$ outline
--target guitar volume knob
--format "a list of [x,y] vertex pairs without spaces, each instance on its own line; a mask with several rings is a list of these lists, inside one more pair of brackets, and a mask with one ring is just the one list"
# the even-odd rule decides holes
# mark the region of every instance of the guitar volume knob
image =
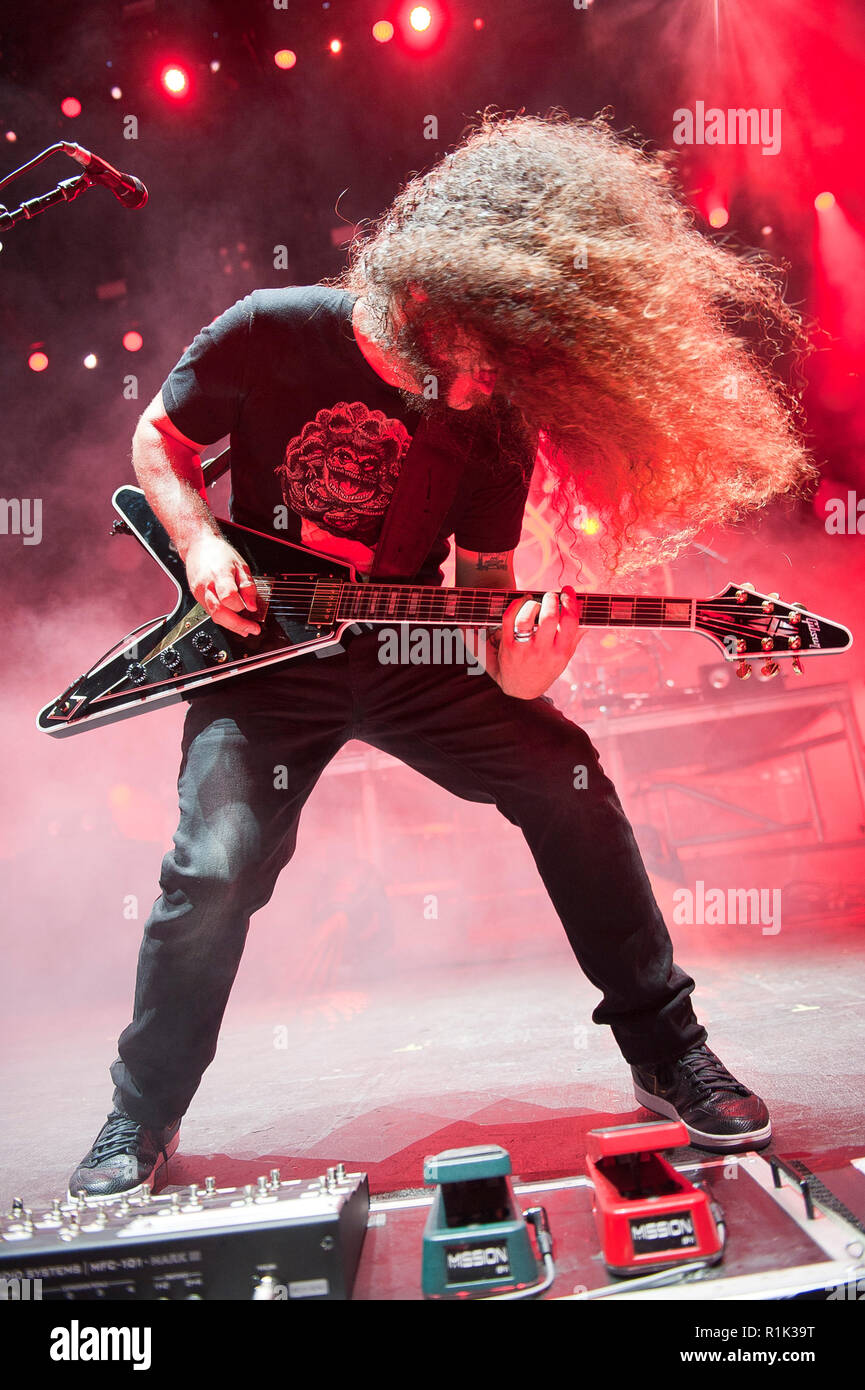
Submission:
[[170,672],[176,672],[181,666],[182,662],[179,653],[172,647],[167,647],[161,654],[161,659],[166,668]]
[[128,665],[126,674],[130,683],[137,685],[144,683],[147,674],[145,666],[139,662],[133,662]]
[[210,654],[214,648],[214,644],[212,636],[208,632],[200,631],[195,634],[192,639],[192,645],[199,654],[204,655]]

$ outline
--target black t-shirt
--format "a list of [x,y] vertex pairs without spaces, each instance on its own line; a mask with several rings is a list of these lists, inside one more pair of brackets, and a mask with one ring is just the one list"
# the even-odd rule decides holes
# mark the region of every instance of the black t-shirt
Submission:
[[[355,295],[327,286],[256,290],[202,329],[162,385],[167,416],[184,435],[204,446],[231,435],[231,518],[238,523],[352,562],[367,574],[402,462],[421,416],[369,366],[354,337],[351,316]],[[415,580],[438,585],[450,535],[462,549],[489,552],[511,551],[518,544],[528,488],[523,468],[500,459],[491,444],[480,438],[480,447],[465,448],[467,422],[459,421],[461,451],[465,458],[456,495],[438,537]]]

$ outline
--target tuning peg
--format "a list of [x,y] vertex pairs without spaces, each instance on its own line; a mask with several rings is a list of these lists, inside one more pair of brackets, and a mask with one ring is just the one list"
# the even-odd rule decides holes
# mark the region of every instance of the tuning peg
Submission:
[[797,655],[791,663],[793,672],[799,675],[803,675],[804,673],[800,659]]
[[746,679],[750,677],[752,673],[750,664],[746,661],[740,661],[736,667],[736,676],[740,679]]
[[761,675],[768,680],[778,674],[780,668],[776,661],[769,661],[761,667]]
[[804,607],[800,604],[791,604],[787,620],[791,625],[795,626],[799,625],[801,618],[801,614],[800,610]]

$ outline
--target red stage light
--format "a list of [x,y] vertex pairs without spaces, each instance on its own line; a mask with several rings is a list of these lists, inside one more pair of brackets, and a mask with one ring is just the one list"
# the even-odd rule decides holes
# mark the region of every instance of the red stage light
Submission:
[[17,135],[13,130],[8,130],[5,136],[6,140],[11,143],[17,141]]
[[477,31],[483,28],[485,23],[484,19],[480,17],[476,17],[473,22],[473,26]]
[[176,65],[171,65],[162,70],[161,81],[165,90],[173,97],[182,97],[188,93],[189,85],[189,77],[187,72],[182,68]]
[[815,197],[814,204],[815,208],[819,211],[827,211],[836,205],[836,199],[834,194],[828,191],[823,191]]
[[71,97],[67,97],[61,103],[61,110],[64,115],[71,118],[79,116],[82,109],[81,103],[77,98]]
[[297,60],[296,54],[291,50],[282,49],[274,54],[274,62],[280,68],[286,70],[292,68],[295,64]]
[[709,214],[709,223],[714,228],[720,228],[726,226],[729,220],[729,213],[725,208],[719,207],[714,207]]
[[385,43],[392,39],[394,32],[394,26],[390,21],[384,20],[379,20],[373,25],[372,30],[373,37],[380,43]]
[[405,4],[399,9],[397,25],[400,36],[405,45],[420,54],[430,52],[437,48],[443,38],[447,25],[447,13],[441,5],[423,5]]
[[28,365],[33,372],[40,372],[45,370],[49,363],[48,356],[42,351],[32,351],[28,358]]
[[130,330],[124,334],[122,341],[124,347],[127,351],[136,352],[140,350],[143,344],[143,340],[142,336],[138,331]]
[[330,52],[335,55],[340,53],[342,49],[342,43],[340,39],[336,38],[331,40],[329,46]]

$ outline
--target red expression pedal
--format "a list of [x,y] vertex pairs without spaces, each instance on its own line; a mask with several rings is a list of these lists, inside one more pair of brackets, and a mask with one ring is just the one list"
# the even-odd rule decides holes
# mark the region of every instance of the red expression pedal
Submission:
[[686,1127],[678,1120],[657,1123],[643,1123],[592,1130],[587,1134],[587,1169],[594,1186],[593,1210],[606,1264],[611,1273],[624,1276],[654,1272],[686,1262],[716,1263],[723,1255],[723,1224],[720,1210],[707,1193],[687,1180],[662,1157],[659,1151],[689,1144]]

